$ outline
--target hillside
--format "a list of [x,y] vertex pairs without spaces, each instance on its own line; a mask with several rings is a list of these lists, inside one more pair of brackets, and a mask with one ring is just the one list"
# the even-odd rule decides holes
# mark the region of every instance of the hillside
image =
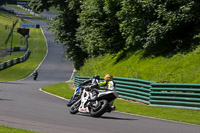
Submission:
[[[0,81],[13,81],[21,79],[26,77],[29,75],[36,69],[43,59],[46,53],[47,48],[46,46],[46,42],[41,29],[32,28],[30,31],[30,36],[28,40],[29,44],[29,50],[30,54],[28,60],[24,62],[0,71]],[[18,19],[19,21],[14,30],[13,42],[13,46],[24,46],[24,41],[24,37],[18,33],[17,34],[17,29],[22,22],[25,23],[33,23],[27,20],[23,20],[15,15],[0,11],[0,59],[0,63],[9,60],[19,57],[21,57],[26,52],[12,52],[11,56],[10,53],[5,51],[5,45],[3,42],[6,40],[7,36],[7,32],[9,35],[10,27],[9,30],[4,28],[6,25],[10,26],[14,20]],[[8,45],[9,47],[10,45],[10,40]],[[21,37],[23,40],[20,40]]]
[[[20,23],[27,22],[18,17],[14,14],[10,13],[0,10],[0,63],[4,62],[11,59],[22,56],[25,52],[24,51],[20,52],[14,52],[12,54],[12,56],[10,56],[10,52],[6,52],[6,47],[10,47],[12,44],[12,47],[17,47],[24,46],[25,44],[25,38],[17,32],[17,28],[21,27],[20,26]],[[18,19],[18,22],[15,27],[13,31],[13,39],[12,36],[11,36],[8,41],[7,44],[5,43],[10,33],[13,23],[15,23]]]
[[[24,21],[22,20],[18,17],[13,14],[5,12],[0,10],[0,36],[1,34],[0,39],[0,49],[5,49],[5,41],[6,41],[12,27],[14,21],[15,23],[18,18],[18,22],[14,29],[13,36],[13,46],[23,46],[24,44],[24,37],[18,33],[17,32],[17,28],[21,27],[20,26],[20,22],[21,23]],[[12,45],[11,44],[11,40],[10,39],[7,45],[8,46]]]
[[85,64],[76,74],[76,75],[83,76],[91,76],[97,74],[101,76],[103,76],[108,73],[118,77],[125,77],[141,79],[158,82],[182,83],[200,83],[200,46],[197,47],[197,48],[190,52],[184,53],[178,53],[170,57],[158,56],[159,57],[151,56],[147,57],[143,57],[143,51],[141,50],[134,53],[130,52],[124,53],[126,54],[120,53],[119,53],[115,56],[111,55],[101,56],[96,57],[98,58],[93,58],[86,60]]

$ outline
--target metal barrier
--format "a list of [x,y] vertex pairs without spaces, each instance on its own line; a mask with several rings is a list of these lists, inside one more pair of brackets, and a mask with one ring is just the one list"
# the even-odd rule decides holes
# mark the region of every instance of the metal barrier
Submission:
[[[119,94],[119,97],[136,101],[139,101],[144,103],[149,104],[150,96],[150,91],[151,85],[150,85],[152,82],[144,80],[136,79],[124,78],[118,77],[114,77],[114,80],[116,84],[117,93]],[[79,84],[84,81],[91,78],[92,77],[85,77],[75,76],[75,81],[74,83],[77,88]],[[102,77],[101,80],[103,79]]]
[[80,83],[81,83],[86,80],[90,79],[92,77],[87,77],[75,76],[74,79],[74,83],[75,87],[78,87]]
[[[116,88],[117,92],[118,93],[120,98],[123,98],[127,99],[141,102],[149,105],[152,106],[173,107],[178,108],[193,109],[200,110],[200,84],[188,84],[168,83],[159,83],[138,79],[126,78],[118,77],[114,77],[114,80],[116,84]],[[74,83],[76,87],[82,82],[92,77],[87,77],[75,76],[74,79]]]
[[154,106],[173,107],[179,108],[194,109],[200,109],[200,84],[187,84],[169,83],[151,83],[152,86],[150,94],[151,94],[150,99],[150,105]]
[[13,65],[23,62],[28,59],[29,53],[29,47],[26,51],[26,53],[22,56],[18,58],[16,58],[12,60],[10,60],[6,62],[2,63],[0,63],[0,71],[4,69],[12,66]]
[[144,80],[137,79],[125,78],[118,77],[114,77],[114,80],[116,84],[116,88],[117,92],[119,95],[119,97],[136,101],[142,102],[148,104],[149,104],[150,96],[150,92],[151,84],[152,82]]

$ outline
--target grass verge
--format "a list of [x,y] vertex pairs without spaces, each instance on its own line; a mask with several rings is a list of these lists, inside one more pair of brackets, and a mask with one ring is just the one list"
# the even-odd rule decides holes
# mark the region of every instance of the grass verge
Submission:
[[[0,49],[5,49],[6,46],[7,46],[10,47],[11,45],[11,41],[12,40],[12,45],[13,47],[17,47],[24,46],[24,39],[25,41],[24,37],[17,32],[17,28],[21,27],[20,26],[20,23],[26,23],[29,21],[23,20],[15,15],[16,14],[7,13],[9,12],[0,11]],[[10,38],[7,44],[5,47],[5,43],[11,30],[13,23],[17,21],[15,20],[18,20],[18,22],[15,27],[13,31],[13,39]]]
[[[187,123],[200,125],[200,111],[192,110],[181,109],[162,107],[156,107],[144,105],[143,104],[133,103],[133,102],[121,99],[116,99],[114,103],[114,104],[116,107],[116,111],[127,113],[136,114],[134,115],[139,115],[156,118],[161,119],[169,120]],[[65,83],[60,83],[53,85],[47,86],[43,88],[42,89],[42,90],[59,96],[68,99],[72,97],[73,95],[74,90],[72,88],[72,82],[63,82]]]
[[[47,48],[46,46],[46,42],[42,33],[41,29],[36,29],[32,28],[31,30],[30,28],[30,37],[28,40],[28,42],[30,54],[29,58],[25,62],[21,63],[0,71],[0,81],[13,81],[25,78],[26,77],[32,73],[37,67],[43,59],[46,53]],[[13,34],[13,47],[16,46],[24,46],[24,37],[18,33],[17,34],[17,29],[22,22],[27,23],[32,23],[30,22],[22,19],[12,14],[6,12],[0,11],[0,25],[1,23],[0,29],[0,33],[2,33],[0,37],[0,45],[0,49],[5,49],[5,45],[4,43],[7,38],[10,31],[11,26],[13,22],[14,21],[18,19],[19,21],[17,25],[15,26]],[[0,63],[5,62],[8,60],[15,59],[13,58],[21,57],[26,52],[12,52],[12,54],[5,57],[1,57],[0,59]],[[9,41],[8,46],[10,43]]]
[[0,71],[0,81],[13,81],[21,79],[26,77],[32,73],[37,67],[43,59],[46,53],[46,43],[43,35],[41,29],[31,29],[30,32],[31,37],[28,39],[29,45],[30,54],[29,58],[25,62],[21,63],[18,64],[8,68]]
[[43,87],[42,90],[53,94],[59,96],[63,97],[64,98],[69,99],[73,96],[74,92],[72,85],[72,82],[62,82],[64,83],[60,83],[48,86]]
[[108,73],[113,75],[114,76],[119,77],[123,77],[141,79],[157,82],[183,83],[200,83],[200,61],[199,63],[200,57],[200,46],[199,46],[195,49],[187,53],[179,53],[175,55],[168,57],[159,56],[157,57],[154,56],[144,57],[144,51],[142,50],[135,52],[119,53],[116,55],[108,55],[87,59],[84,65],[76,74],[76,75],[81,76],[92,76],[97,74],[101,76],[102,77],[106,74]]
[[0,126],[0,133],[38,133],[36,132],[30,131],[22,129],[13,128],[5,126]]

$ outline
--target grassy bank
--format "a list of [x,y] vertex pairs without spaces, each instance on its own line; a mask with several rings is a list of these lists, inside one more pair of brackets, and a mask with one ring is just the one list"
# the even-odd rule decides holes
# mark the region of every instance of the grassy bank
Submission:
[[2,11],[0,11],[0,49],[5,49],[6,46],[11,47],[9,46],[11,46],[11,37],[10,39],[7,44],[8,45],[5,45],[5,43],[10,32],[12,27],[13,23],[17,21],[15,20],[18,20],[18,22],[13,31],[13,33],[12,46],[15,47],[24,46],[24,40],[25,40],[23,36],[18,33],[17,32],[17,28],[21,27],[20,26],[20,23],[27,23],[27,21],[26,20],[22,20],[22,19],[18,17],[13,14]]
[[9,127],[5,126],[0,126],[0,133],[37,133],[35,132],[26,130],[14,128]]
[[[200,125],[200,119],[199,114],[200,116],[200,111],[193,110],[179,109],[173,108],[155,107],[140,104],[134,103],[126,100],[120,99],[116,99],[118,100],[115,100],[114,104],[116,107],[116,111],[118,111],[128,113],[145,116],[157,118],[161,119],[170,120],[187,123]],[[42,88],[42,90],[68,99],[72,97],[73,95],[74,90],[71,88],[73,88],[70,82],[63,82],[65,83],[61,83],[49,86]]]
[[[46,43],[43,35],[41,29],[31,29],[30,32],[31,37],[29,39],[28,38],[29,44],[30,55],[27,61],[23,62],[8,68],[1,71],[0,72],[0,81],[13,81],[21,79],[26,77],[32,73],[38,66],[43,59],[46,53]],[[5,57],[8,58],[10,57]]]
[[[0,71],[0,81],[13,81],[21,79],[26,77],[32,73],[38,66],[43,59],[46,53],[47,48],[46,47],[46,42],[41,29],[36,29],[32,28],[31,30],[30,28],[30,38],[28,38],[28,43],[30,54],[30,55],[27,61],[18,64],[8,68]],[[32,23],[30,22],[22,19],[12,14],[0,11],[0,40],[1,44],[0,45],[0,49],[5,49],[5,45],[4,43],[7,38],[8,35],[13,22],[14,21],[18,19],[19,21],[17,25],[15,27],[13,34],[13,47],[16,46],[24,46],[24,37],[18,33],[17,34],[17,29],[22,22],[25,23]],[[5,56],[7,57],[0,57],[0,62],[4,62],[18,57],[21,57],[26,52],[14,52],[10,55]],[[8,46],[10,46],[10,42],[9,40]]]
[[190,52],[186,53],[179,53],[175,55],[169,57],[165,57],[161,56],[157,57],[152,56],[148,57],[143,57],[143,51],[138,51],[134,53],[130,52],[128,52],[125,54],[119,53],[116,55],[110,55],[100,56],[95,58],[91,58],[86,61],[84,66],[78,71],[76,75],[83,76],[92,76],[96,74],[103,76],[108,73],[118,77],[124,77],[141,79],[158,82],[162,82],[183,83],[200,83],[200,61],[199,63],[200,57],[200,47],[199,47],[194,50]]
[[48,92],[62,97],[68,99],[70,99],[74,93],[74,90],[72,89],[73,87],[72,82],[65,82],[61,83],[48,86],[43,87],[42,90]]

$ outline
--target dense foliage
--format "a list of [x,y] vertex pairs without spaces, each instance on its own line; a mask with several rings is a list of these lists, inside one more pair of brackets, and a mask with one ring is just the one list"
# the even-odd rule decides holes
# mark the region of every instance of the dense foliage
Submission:
[[115,1],[109,0],[85,0],[82,4],[81,8],[81,12],[79,15],[78,21],[80,24],[80,26],[77,31],[77,39],[80,40],[82,48],[83,49],[91,56],[95,56],[104,54],[105,53],[116,53],[122,49],[124,47],[125,43],[123,39],[119,30],[119,21],[116,16],[116,12],[120,9],[120,3]]
[[120,26],[122,33],[126,39],[127,45],[138,45],[148,50],[153,48],[154,51],[165,52],[171,51],[173,49],[177,50],[188,49],[195,41],[195,44],[199,42],[199,15],[200,17],[199,11],[199,7],[200,1],[194,0],[152,0],[148,1],[140,0],[123,0],[122,4],[122,8],[119,12],[118,17],[122,20]]
[[0,6],[6,3],[8,0],[0,0]]
[[52,24],[52,29],[57,40],[68,46],[67,51],[67,56],[74,61],[76,69],[79,69],[83,64],[86,58],[90,57],[94,57],[99,55],[103,55],[108,53],[113,54],[126,50],[135,50],[144,49],[145,53],[157,55],[163,54],[167,55],[171,53],[187,50],[194,46],[199,44],[200,38],[200,1],[196,0],[122,0],[47,0],[32,0],[31,4],[32,8],[38,11],[42,11],[45,9],[49,9],[49,7],[54,6],[58,8],[60,12],[55,20]]

